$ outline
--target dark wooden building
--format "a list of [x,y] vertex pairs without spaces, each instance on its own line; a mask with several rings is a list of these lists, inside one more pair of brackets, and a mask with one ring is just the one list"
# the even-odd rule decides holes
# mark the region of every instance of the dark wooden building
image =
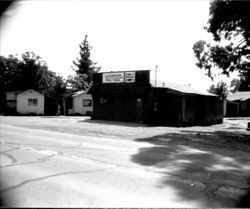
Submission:
[[240,92],[236,92],[233,94],[228,96],[225,101],[224,106],[224,113],[226,117],[249,117],[250,115],[250,91],[238,91]]
[[203,94],[190,90],[190,88],[185,89],[184,87],[176,88],[166,86],[164,87],[153,87],[150,83],[150,70],[144,71],[114,72],[102,73],[98,73],[94,75],[92,88],[90,89],[93,99],[93,115],[92,119],[110,120],[119,121],[141,122],[153,125],[179,126],[202,125],[221,123],[223,116],[223,105],[221,100],[217,96],[207,93],[208,94]]

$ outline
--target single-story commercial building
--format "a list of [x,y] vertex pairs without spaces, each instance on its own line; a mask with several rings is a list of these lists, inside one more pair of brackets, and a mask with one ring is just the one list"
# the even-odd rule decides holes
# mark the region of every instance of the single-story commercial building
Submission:
[[175,85],[169,86],[165,82],[164,87],[153,86],[150,82],[150,73],[149,69],[144,71],[133,71],[98,73],[93,76],[93,84],[90,91],[93,98],[93,114],[92,119],[96,119],[122,121],[130,121],[141,122],[153,125],[179,126],[202,125],[221,123],[223,119],[223,103],[219,98],[219,97],[212,94],[200,92],[187,87]]
[[26,115],[26,114],[30,114],[43,115],[44,113],[44,99],[45,101],[44,95],[34,90],[30,89],[25,91],[6,92],[6,99],[7,113],[14,114],[16,113]]
[[69,114],[75,114],[86,115],[93,111],[93,105],[92,96],[85,91],[77,91],[79,92],[75,92],[72,96],[72,109],[69,109]]
[[235,93],[228,96],[224,102],[224,116],[229,117],[235,117],[239,116],[242,117],[249,117],[250,115],[250,91],[238,91],[240,92],[235,92]]

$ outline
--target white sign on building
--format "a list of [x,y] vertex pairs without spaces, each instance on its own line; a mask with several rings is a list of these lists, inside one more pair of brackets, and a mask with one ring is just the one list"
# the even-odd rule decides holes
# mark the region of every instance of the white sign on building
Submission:
[[103,83],[123,83],[124,81],[124,72],[117,72],[112,73],[103,73],[103,75],[102,79]]
[[134,83],[135,81],[135,72],[125,72],[125,82],[130,83]]
[[134,83],[135,81],[135,74],[136,76],[135,72],[113,72],[111,73],[103,73],[102,76],[102,82],[105,83],[124,83],[122,82],[129,83]]

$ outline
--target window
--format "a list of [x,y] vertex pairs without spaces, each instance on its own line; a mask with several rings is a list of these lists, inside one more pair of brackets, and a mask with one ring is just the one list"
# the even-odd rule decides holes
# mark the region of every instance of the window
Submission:
[[83,107],[88,107],[92,106],[92,100],[90,99],[83,99]]
[[35,99],[32,98],[28,99],[28,105],[31,106],[37,106],[38,100],[39,99]]

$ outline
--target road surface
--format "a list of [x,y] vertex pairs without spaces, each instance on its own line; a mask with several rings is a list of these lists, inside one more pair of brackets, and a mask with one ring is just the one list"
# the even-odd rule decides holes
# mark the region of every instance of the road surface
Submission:
[[[217,148],[209,149],[210,144],[201,144],[196,136],[192,138],[192,146],[176,134],[185,129],[169,128],[167,134],[172,134],[171,138],[161,135],[166,132],[166,128],[138,127],[125,127],[121,125],[111,124],[80,123],[79,117],[67,119],[63,118],[29,117],[1,117],[1,187],[0,192],[4,206],[21,207],[180,207],[234,207],[247,192],[249,188],[250,159],[249,154],[249,143],[245,149],[242,143],[237,145],[236,154],[232,156],[230,149],[225,148],[225,153],[214,152]],[[248,139],[248,135],[240,135],[239,139],[244,142]],[[138,133],[143,133],[150,136],[137,136]],[[156,137],[155,132],[160,133]]]

